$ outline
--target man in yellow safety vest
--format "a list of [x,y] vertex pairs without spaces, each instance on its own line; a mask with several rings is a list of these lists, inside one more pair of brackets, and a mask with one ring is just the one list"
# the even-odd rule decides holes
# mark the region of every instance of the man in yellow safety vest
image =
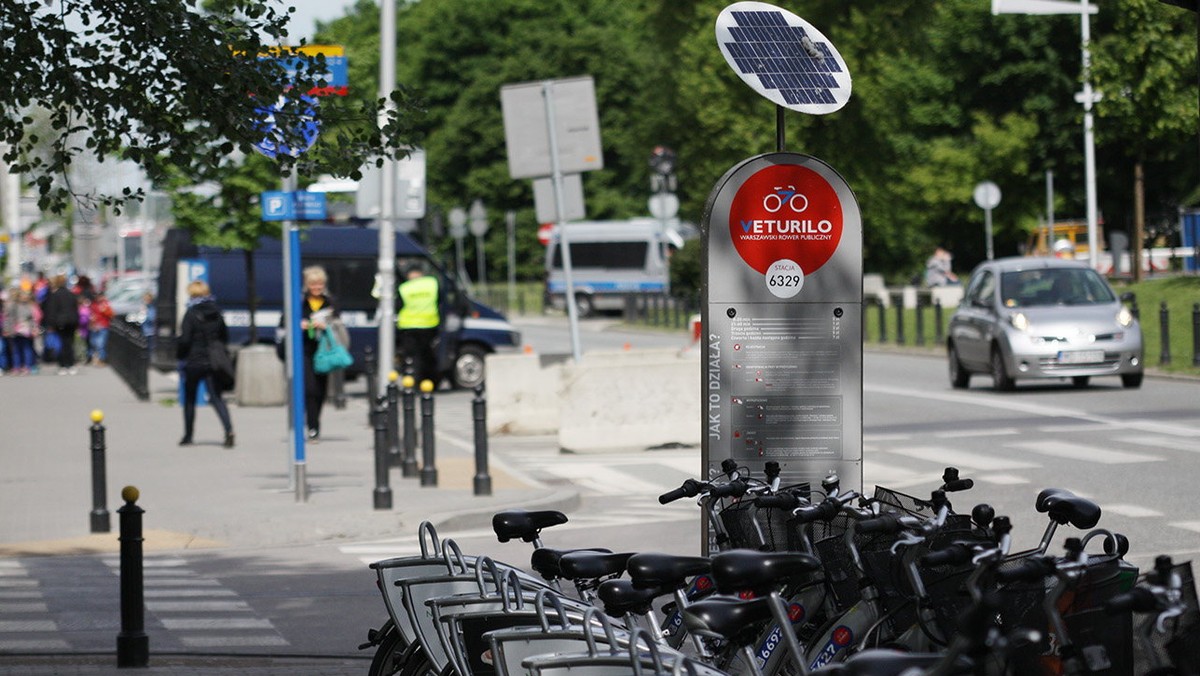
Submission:
[[437,336],[440,323],[439,302],[439,284],[436,276],[426,274],[418,264],[408,268],[405,281],[398,286],[397,335],[397,346],[404,358],[412,359],[415,379],[419,382],[428,379],[436,386],[438,382],[436,356],[434,350],[434,342]]

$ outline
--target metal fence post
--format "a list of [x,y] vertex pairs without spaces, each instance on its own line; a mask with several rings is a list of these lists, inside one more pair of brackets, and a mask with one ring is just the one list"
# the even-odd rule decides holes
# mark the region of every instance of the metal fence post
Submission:
[[903,345],[906,343],[904,319],[904,306],[903,295],[898,295],[898,301],[896,305],[896,323],[897,327],[896,340],[896,345]]
[[920,295],[918,295],[916,305],[915,330],[915,344],[918,346],[924,346],[925,342],[924,315],[924,310]]
[[403,413],[403,435],[401,468],[403,477],[418,477],[418,468],[416,458],[416,451],[415,378],[411,375],[406,375],[401,379],[402,386],[401,397]]
[[420,385],[421,395],[422,466],[420,472],[420,486],[437,487],[437,470],[435,465],[434,410],[433,392],[434,386],[433,382],[429,380],[423,380]]
[[102,410],[96,409],[91,412],[92,425],[90,429],[92,477],[93,509],[90,513],[90,529],[92,533],[106,533],[111,531],[111,523],[110,514],[106,507],[106,451],[105,428],[102,423],[104,416]]
[[121,494],[125,504],[117,510],[119,515],[120,567],[120,602],[121,630],[117,637],[117,664],[118,668],[131,667],[147,667],[149,650],[149,640],[144,630],[144,617],[143,532],[142,517],[144,510],[135,504],[140,495],[138,489],[132,486],[125,486]]
[[887,322],[886,305],[881,298],[878,303],[879,336],[878,342],[883,343],[887,342]]
[[1166,301],[1162,301],[1160,307],[1159,320],[1160,318],[1160,343],[1161,347],[1159,364],[1164,366],[1171,363],[1169,312]]
[[472,403],[474,426],[475,458],[476,472],[473,483],[475,495],[492,495],[492,482],[488,468],[488,445],[486,419],[486,400],[484,396],[484,384],[479,384],[474,389],[475,394]]
[[375,487],[373,493],[374,510],[390,510],[392,506],[392,493],[389,483],[389,472],[390,464],[388,450],[388,433],[385,407],[387,401],[385,396],[379,396],[372,405],[375,410],[374,421],[374,453]]
[[934,301],[935,338],[935,342],[939,345],[944,342],[944,323],[943,308],[940,299]]

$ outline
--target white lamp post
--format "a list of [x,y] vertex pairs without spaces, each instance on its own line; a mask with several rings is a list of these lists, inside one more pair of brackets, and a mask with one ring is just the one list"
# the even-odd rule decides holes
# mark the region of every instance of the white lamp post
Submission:
[[1029,14],[1045,15],[1054,14],[1079,14],[1081,19],[1082,81],[1082,90],[1074,98],[1084,106],[1084,148],[1089,264],[1095,270],[1098,266],[1098,227],[1095,167],[1093,105],[1101,99],[1101,94],[1093,91],[1090,81],[1090,32],[1089,15],[1097,13],[1098,9],[1087,0],[1081,0],[1077,3],[1064,0],[992,0],[992,14]]

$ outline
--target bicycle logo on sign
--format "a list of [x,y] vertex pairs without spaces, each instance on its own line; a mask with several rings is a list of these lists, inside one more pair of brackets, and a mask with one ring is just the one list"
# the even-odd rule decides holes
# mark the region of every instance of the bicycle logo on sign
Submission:
[[767,212],[775,213],[781,210],[786,203],[792,211],[799,213],[807,209],[809,202],[806,196],[797,192],[792,184],[785,187],[775,186],[774,192],[767,194],[763,200],[763,207]]

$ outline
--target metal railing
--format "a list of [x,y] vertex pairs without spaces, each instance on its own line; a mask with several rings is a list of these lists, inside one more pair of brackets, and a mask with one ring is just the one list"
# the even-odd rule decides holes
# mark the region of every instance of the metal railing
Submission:
[[139,399],[144,401],[150,398],[148,379],[150,357],[147,338],[143,334],[140,326],[121,319],[115,319],[110,328],[107,348],[108,352],[108,364],[113,370],[130,388]]

